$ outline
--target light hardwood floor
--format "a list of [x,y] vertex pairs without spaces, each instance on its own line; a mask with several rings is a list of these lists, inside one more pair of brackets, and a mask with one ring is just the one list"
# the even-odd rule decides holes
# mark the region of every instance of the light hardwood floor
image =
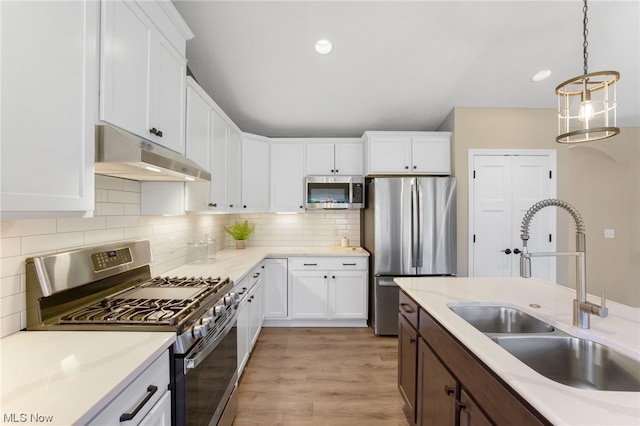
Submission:
[[239,407],[234,426],[261,425],[326,425],[407,426],[409,423],[403,410],[403,402],[397,388],[397,337],[376,337],[370,328],[264,328],[244,371],[239,384]]

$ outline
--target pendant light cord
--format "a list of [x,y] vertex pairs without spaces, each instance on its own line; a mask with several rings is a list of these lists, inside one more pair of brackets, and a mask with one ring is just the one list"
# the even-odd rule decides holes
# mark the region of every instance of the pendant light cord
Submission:
[[587,0],[584,0],[583,13],[584,16],[583,21],[583,35],[584,39],[583,44],[584,69],[584,75],[588,74],[588,68],[587,64],[588,54],[587,49],[588,45],[587,38],[588,32],[587,25],[588,21],[587,14],[588,8],[587,4]]

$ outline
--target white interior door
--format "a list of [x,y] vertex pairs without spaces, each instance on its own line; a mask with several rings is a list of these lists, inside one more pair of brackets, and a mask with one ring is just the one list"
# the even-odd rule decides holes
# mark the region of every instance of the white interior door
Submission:
[[[554,198],[556,193],[555,166],[555,151],[511,151],[475,150],[470,153],[469,209],[470,213],[469,276],[485,276],[506,277],[519,276],[519,253],[522,247],[520,236],[522,219],[527,210],[535,203],[543,199]],[[534,252],[546,252],[555,251],[555,211],[551,209],[543,209],[535,215],[530,227],[529,251]],[[532,275],[550,281],[556,281],[555,266],[555,257],[532,259]]]

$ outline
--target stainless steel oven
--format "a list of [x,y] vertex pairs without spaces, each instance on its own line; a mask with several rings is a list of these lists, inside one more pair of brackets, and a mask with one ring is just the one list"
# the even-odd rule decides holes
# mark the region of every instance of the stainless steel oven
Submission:
[[230,426],[233,422],[237,408],[236,384],[238,380],[237,367],[237,338],[236,317],[237,310],[234,309],[227,318],[220,322],[219,329],[213,330],[203,339],[186,353],[174,357],[174,369],[176,401],[174,421],[174,425],[211,425]]
[[136,241],[94,247],[26,259],[27,330],[84,330],[171,331],[176,333],[176,341],[172,348],[171,365],[172,421],[173,425],[231,425],[237,410],[235,391],[237,384],[237,336],[236,323],[238,296],[232,291],[234,284],[229,278],[212,277],[150,277],[150,265],[152,257],[149,241]]

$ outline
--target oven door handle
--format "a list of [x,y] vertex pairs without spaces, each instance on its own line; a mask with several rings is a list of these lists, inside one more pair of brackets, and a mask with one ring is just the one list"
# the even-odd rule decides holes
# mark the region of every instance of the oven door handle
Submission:
[[227,335],[234,326],[236,322],[236,316],[237,318],[236,310],[233,310],[234,313],[230,320],[221,333],[202,350],[198,352],[193,356],[185,357],[184,368],[184,373],[187,374],[189,370],[197,367],[220,343]]

